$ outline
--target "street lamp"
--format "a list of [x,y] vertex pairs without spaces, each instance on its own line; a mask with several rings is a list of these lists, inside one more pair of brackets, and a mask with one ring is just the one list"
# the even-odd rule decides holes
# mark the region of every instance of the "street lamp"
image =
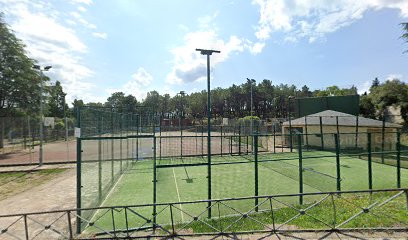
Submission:
[[254,153],[253,150],[253,139],[254,141],[252,134],[253,136],[253,83],[256,80],[247,78],[247,79],[250,83],[250,132],[252,140],[251,149],[252,154]]
[[[201,55],[206,55],[207,57],[207,120],[208,118],[207,126],[207,135],[208,133],[207,142],[207,155],[208,175],[208,199],[211,200],[211,147],[211,103],[210,82],[210,56],[214,53],[220,53],[220,51],[216,50],[196,49],[196,51],[200,51]],[[208,202],[208,218],[211,218],[211,202]]]
[[53,67],[51,66],[46,66],[43,68],[42,68],[38,65],[34,65],[33,68],[34,69],[38,70],[40,73],[40,140],[39,159],[39,165],[41,166],[43,163],[43,131],[44,117],[43,113],[44,109],[43,104],[43,83],[44,71],[47,71]]

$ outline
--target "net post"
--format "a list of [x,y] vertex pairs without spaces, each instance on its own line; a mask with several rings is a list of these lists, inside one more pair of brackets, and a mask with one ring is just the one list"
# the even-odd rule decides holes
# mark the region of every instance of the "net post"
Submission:
[[370,191],[372,188],[372,158],[371,141],[371,133],[367,133],[367,142],[368,142],[367,146],[367,150],[368,154],[367,153],[368,159],[368,183]]
[[336,165],[337,183],[337,191],[341,191],[341,180],[340,163],[340,149],[339,136],[338,134],[334,134],[335,145],[336,151]]
[[397,140],[396,144],[397,156],[397,188],[401,188],[401,157],[401,150],[400,137],[400,133],[401,132],[397,131]]
[[257,198],[259,194],[258,184],[259,179],[258,164],[258,134],[252,136],[252,134],[250,135],[253,137],[254,141],[253,146],[254,144],[254,152],[255,176],[255,211],[258,212],[258,203],[259,199]]
[[[302,194],[303,192],[303,162],[301,138],[301,135],[299,134],[297,134],[298,149],[299,165],[299,193]],[[303,197],[301,194],[299,197],[299,204],[302,205],[303,205]]]
[[157,172],[156,153],[156,136],[153,136],[153,214],[152,212],[153,218],[153,232],[155,232],[156,226],[156,217],[157,211],[156,211],[157,193]]

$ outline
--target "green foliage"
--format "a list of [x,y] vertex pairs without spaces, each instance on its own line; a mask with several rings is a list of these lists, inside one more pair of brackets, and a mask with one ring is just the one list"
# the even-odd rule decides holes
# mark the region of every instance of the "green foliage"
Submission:
[[[408,22],[404,22],[406,23],[401,23],[402,28],[403,32],[402,36],[401,37],[407,44],[408,42]],[[407,49],[404,53],[407,53],[408,51]]]
[[370,98],[367,94],[360,96],[360,114],[361,114],[366,117],[371,118],[375,118],[375,115],[376,111],[375,107]]
[[58,130],[62,130],[66,128],[65,127],[64,119],[58,119],[55,124],[54,129]]
[[66,93],[64,92],[60,82],[58,81],[57,80],[55,86],[49,86],[48,89],[49,93],[48,102],[48,116],[62,118],[64,117],[64,112],[68,109],[68,105],[65,103],[65,99]]
[[357,89],[354,85],[350,88],[340,88],[337,86],[330,86],[323,90],[317,90],[314,92],[314,96],[320,97],[325,96],[341,96],[352,95],[356,95],[357,93]]
[[384,83],[372,89],[369,95],[372,102],[378,110],[382,113],[387,106],[395,105],[393,104],[401,105],[401,107],[405,107],[408,102],[408,85],[405,83],[397,79],[388,80]]
[[32,67],[35,62],[27,56],[24,49],[25,45],[16,37],[3,20],[2,14],[0,16],[0,116],[9,116],[21,113],[26,114],[32,114],[38,112],[40,104],[40,89],[39,85],[40,81],[40,76]]

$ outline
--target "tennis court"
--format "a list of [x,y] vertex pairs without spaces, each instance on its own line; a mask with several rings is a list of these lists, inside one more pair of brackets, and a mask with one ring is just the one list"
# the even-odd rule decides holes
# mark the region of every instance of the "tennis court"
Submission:
[[[164,161],[157,165],[156,180],[157,203],[192,201],[208,199],[208,185],[206,157],[203,157],[194,157]],[[255,187],[255,171],[253,154],[237,156],[213,156],[211,168],[212,173],[211,194],[213,199],[253,196]],[[148,159],[130,162],[129,166],[117,180],[101,204],[103,206],[117,206],[153,203],[153,196],[154,160]],[[298,193],[300,188],[298,152],[293,153],[259,154],[258,165],[258,195],[265,195]],[[303,192],[336,191],[337,178],[336,173],[336,157],[330,152],[322,151],[306,152],[302,164],[303,184]],[[367,161],[356,157],[342,156],[340,160],[341,182],[341,190],[361,190],[369,188],[368,183],[369,174]],[[127,218],[119,217],[126,213],[120,212],[111,213],[103,211],[97,212],[92,219],[95,225],[104,226],[112,224],[111,215],[115,213],[115,226],[118,230],[126,225],[123,219],[129,219],[128,225],[138,227],[151,218],[153,210],[150,206],[143,209],[137,208],[137,214],[130,212]],[[158,208],[157,223],[162,219],[168,219],[170,213],[175,221],[187,222],[198,216],[203,218],[207,216],[206,203],[201,205],[193,204],[190,209],[188,204],[183,206],[176,204],[172,210]],[[393,166],[372,162],[372,189],[396,188],[397,168]],[[247,200],[228,204],[241,211],[249,211],[254,208],[255,202]],[[408,170],[403,168],[401,172],[401,181],[402,187],[408,187]],[[234,214],[234,209],[226,208],[221,210],[222,215]],[[296,198],[288,198],[286,202],[295,203],[300,200]],[[312,197],[305,200],[312,202]]]

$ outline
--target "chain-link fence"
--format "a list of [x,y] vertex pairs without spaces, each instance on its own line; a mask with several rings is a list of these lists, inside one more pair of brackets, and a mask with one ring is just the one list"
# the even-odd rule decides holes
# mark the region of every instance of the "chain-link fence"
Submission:
[[[40,122],[40,118],[24,117],[0,117],[0,166],[11,165],[38,164],[40,161],[40,147],[41,143]],[[48,117],[44,119],[44,125],[42,137],[43,139],[43,163],[66,162],[74,162],[76,158],[74,131],[74,120],[67,118],[54,118]]]

